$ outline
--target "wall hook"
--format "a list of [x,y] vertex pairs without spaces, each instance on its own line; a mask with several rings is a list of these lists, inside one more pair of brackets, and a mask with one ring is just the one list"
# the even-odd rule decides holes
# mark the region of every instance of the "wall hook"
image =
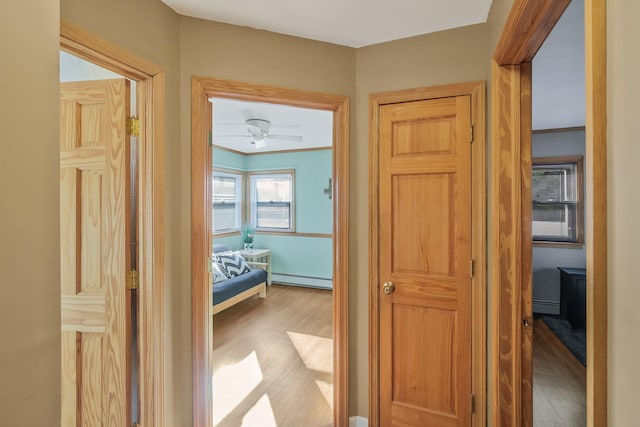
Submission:
[[326,194],[330,200],[331,198],[332,200],[332,178],[329,178],[328,182],[328,187],[323,190],[324,194]]

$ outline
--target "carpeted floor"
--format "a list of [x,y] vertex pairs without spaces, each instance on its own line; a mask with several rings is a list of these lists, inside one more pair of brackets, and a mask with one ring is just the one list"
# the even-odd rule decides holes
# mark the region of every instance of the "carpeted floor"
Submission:
[[580,362],[586,367],[586,329],[573,329],[568,320],[558,316],[544,315],[540,317],[545,323]]

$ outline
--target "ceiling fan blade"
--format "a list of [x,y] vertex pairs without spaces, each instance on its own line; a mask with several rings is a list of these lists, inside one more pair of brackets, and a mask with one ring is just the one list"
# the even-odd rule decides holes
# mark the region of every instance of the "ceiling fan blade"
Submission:
[[265,139],[276,140],[295,142],[303,142],[303,138],[302,136],[292,135],[278,135],[270,134],[265,136]]

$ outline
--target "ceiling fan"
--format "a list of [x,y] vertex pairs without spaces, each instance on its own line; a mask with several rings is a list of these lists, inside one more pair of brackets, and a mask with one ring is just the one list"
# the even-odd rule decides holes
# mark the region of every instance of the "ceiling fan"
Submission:
[[304,137],[297,135],[277,135],[269,133],[271,122],[267,120],[259,119],[249,119],[245,121],[247,127],[248,135],[215,135],[215,137],[226,138],[252,138],[251,144],[255,144],[255,148],[258,149],[265,147],[267,140],[275,140],[297,142],[302,142]]

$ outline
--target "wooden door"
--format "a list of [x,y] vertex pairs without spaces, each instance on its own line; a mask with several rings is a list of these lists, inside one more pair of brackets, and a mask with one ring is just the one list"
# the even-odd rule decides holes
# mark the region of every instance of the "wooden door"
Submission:
[[61,246],[62,402],[61,426],[124,426],[129,424],[129,344],[129,310],[127,302],[126,278],[130,263],[128,253],[129,171],[129,145],[125,130],[129,107],[129,82],[120,80],[62,83],[60,91],[60,211]]
[[383,105],[379,110],[379,188],[380,366],[380,426],[470,426],[472,417],[471,302],[471,103],[470,95]]

